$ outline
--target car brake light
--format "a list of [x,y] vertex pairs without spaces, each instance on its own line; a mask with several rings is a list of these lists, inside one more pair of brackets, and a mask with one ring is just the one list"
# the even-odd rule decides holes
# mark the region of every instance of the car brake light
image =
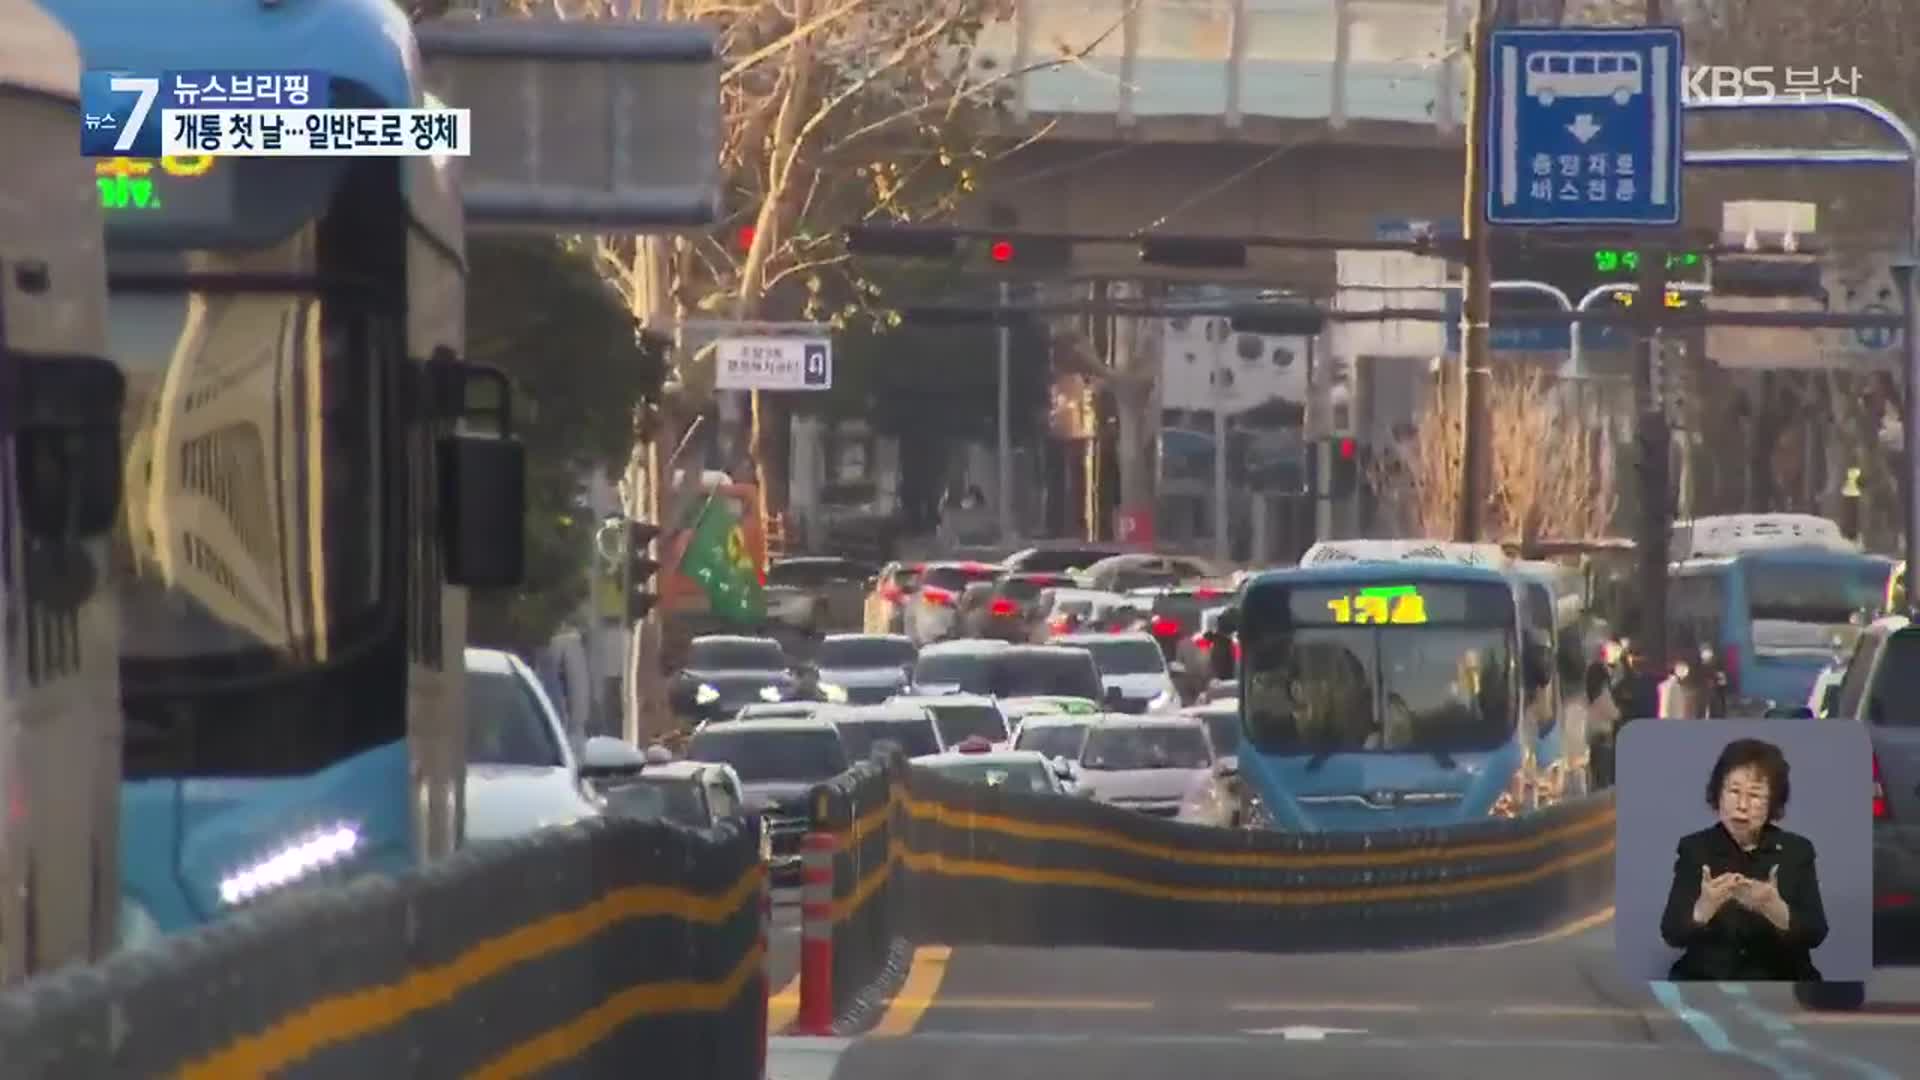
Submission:
[[1005,598],[995,598],[990,605],[990,614],[998,616],[1011,616],[1017,614],[1018,608],[1013,602]]
[[1242,654],[1240,641],[1237,637],[1232,640],[1232,649],[1234,658],[1237,663],[1240,659]]
[[1892,817],[1877,753],[1872,759],[1872,816],[1875,821],[1890,821]]
[[1151,633],[1157,637],[1166,637],[1177,636],[1182,628],[1178,621],[1165,615],[1158,615],[1153,617],[1150,626]]
[[1225,590],[1211,587],[1201,587],[1193,590],[1193,596],[1198,599],[1212,599],[1225,595]]
[[947,590],[933,586],[923,586],[919,591],[921,596],[930,603],[940,606],[951,606],[953,599],[953,594]]
[[992,748],[992,742],[983,736],[975,735],[962,740],[955,748],[957,752],[965,754],[989,753]]
[[1202,632],[1191,635],[1190,642],[1195,648],[1204,651],[1210,650],[1212,642],[1211,638],[1205,633]]

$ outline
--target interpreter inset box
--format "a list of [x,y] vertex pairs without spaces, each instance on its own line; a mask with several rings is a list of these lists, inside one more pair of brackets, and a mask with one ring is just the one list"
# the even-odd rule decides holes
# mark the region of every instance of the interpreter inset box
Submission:
[[1616,952],[1621,971],[1631,979],[1690,981],[1864,981],[1872,968],[1872,765],[1868,735],[1860,725],[1838,720],[1636,720],[1622,728],[1617,749]]

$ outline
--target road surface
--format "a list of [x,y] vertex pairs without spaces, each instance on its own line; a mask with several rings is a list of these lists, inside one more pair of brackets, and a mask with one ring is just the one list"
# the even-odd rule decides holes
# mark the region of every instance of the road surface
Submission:
[[1611,924],[1602,921],[1543,939],[1467,949],[1317,956],[1177,953],[1097,949],[929,948],[919,950],[906,981],[867,1036],[851,1040],[778,1039],[770,1059],[770,1080],[1024,1080],[1164,1080],[1181,1077],[1339,1078],[1419,1076],[1426,1080],[1481,1080],[1494,1075],[1616,1080],[1621,1076],[1892,1079],[1920,1073],[1920,971],[1880,971],[1862,1013],[1808,1014],[1797,1008],[1787,987],[1650,986],[1628,982],[1614,973]]

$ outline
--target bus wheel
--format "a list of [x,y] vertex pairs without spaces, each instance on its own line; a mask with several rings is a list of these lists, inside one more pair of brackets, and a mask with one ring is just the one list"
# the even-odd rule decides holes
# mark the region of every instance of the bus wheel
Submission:
[[1801,982],[1795,984],[1794,997],[1803,1008],[1816,1011],[1857,1011],[1865,1004],[1865,984],[1859,981],[1842,981],[1838,982]]

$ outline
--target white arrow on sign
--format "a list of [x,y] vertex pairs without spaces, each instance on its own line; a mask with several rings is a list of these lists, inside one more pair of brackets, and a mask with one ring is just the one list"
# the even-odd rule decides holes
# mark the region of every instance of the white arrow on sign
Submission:
[[1595,122],[1594,117],[1590,114],[1583,113],[1578,115],[1573,123],[1567,126],[1567,130],[1583,144],[1587,143],[1601,131],[1601,125]]
[[1330,1034],[1366,1034],[1365,1029],[1353,1029],[1299,1025],[1282,1027],[1255,1029],[1244,1029],[1246,1034],[1257,1035],[1278,1035],[1288,1040],[1301,1041],[1324,1041]]

